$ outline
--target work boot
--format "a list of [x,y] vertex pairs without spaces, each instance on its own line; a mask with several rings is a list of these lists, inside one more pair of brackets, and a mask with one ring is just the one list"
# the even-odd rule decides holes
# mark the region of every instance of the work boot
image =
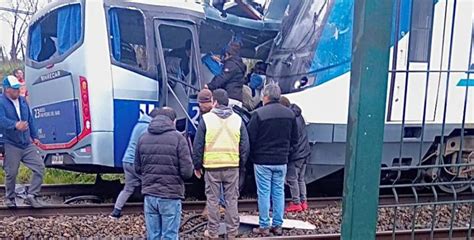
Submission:
[[25,200],[25,204],[29,205],[34,208],[42,208],[43,206],[37,198],[36,196],[32,195],[28,195]]
[[110,215],[108,216],[111,218],[117,220],[122,216],[121,214],[121,210],[116,208],[114,208],[114,209]]
[[303,211],[303,209],[301,205],[302,204],[295,204],[292,202],[290,202],[288,206],[285,210],[285,212],[299,212]]
[[228,233],[227,236],[227,240],[233,240],[237,239],[238,233],[239,232],[236,232],[232,233]]
[[301,204],[302,210],[305,211],[309,208],[308,207],[307,201],[302,201]]
[[282,227],[280,226],[276,227],[272,227],[270,231],[275,235],[277,236],[281,236],[283,234],[282,229]]
[[205,230],[204,232],[204,236],[206,239],[210,239],[212,240],[217,239],[220,237],[218,236],[211,236],[208,230]]
[[253,228],[252,232],[256,234],[258,234],[264,237],[268,236],[270,235],[270,231],[269,228],[262,228],[258,227],[260,228]]
[[12,209],[17,207],[15,198],[5,198],[4,203],[6,207]]

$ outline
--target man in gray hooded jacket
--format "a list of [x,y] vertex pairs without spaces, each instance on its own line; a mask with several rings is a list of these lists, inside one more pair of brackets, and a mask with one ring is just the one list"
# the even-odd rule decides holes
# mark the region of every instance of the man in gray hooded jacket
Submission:
[[121,211],[123,207],[127,201],[134,192],[137,187],[141,186],[141,178],[136,172],[134,166],[135,156],[137,143],[139,139],[143,134],[147,132],[148,127],[152,119],[157,116],[158,109],[156,108],[149,115],[143,114],[133,129],[130,138],[129,143],[122,159],[124,172],[125,176],[125,185],[123,190],[122,190],[117,198],[113,211],[110,216],[112,218],[117,219],[121,217]]
[[223,185],[226,207],[225,220],[228,239],[233,239],[238,235],[239,221],[237,202],[239,195],[239,176],[240,168],[244,168],[248,156],[249,148],[249,142],[247,130],[241,118],[231,110],[233,109],[228,106],[229,98],[226,91],[222,89],[218,89],[213,92],[213,99],[214,107],[212,111],[204,115],[198,126],[197,132],[194,141],[194,147],[193,156],[195,172],[198,178],[201,177],[203,167],[206,171],[204,176],[205,182],[205,191],[207,199],[208,215],[208,230],[205,231],[204,235],[212,239],[218,239],[218,229],[220,220],[219,207],[219,198],[221,194],[221,185]]

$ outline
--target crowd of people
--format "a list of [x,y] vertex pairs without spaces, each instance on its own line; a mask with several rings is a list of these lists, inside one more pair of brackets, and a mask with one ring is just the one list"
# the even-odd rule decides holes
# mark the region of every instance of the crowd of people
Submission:
[[[197,94],[201,115],[192,146],[189,146],[187,139],[176,130],[176,113],[172,108],[166,107],[154,109],[149,115],[143,115],[133,129],[128,146],[123,157],[123,167],[125,175],[125,184],[116,201],[111,217],[117,219],[121,217],[121,211],[128,199],[137,188],[141,187],[141,191],[144,196],[144,212],[148,239],[178,239],[181,216],[181,203],[185,195],[184,181],[194,175],[199,179],[204,178],[208,222],[207,229],[203,234],[210,239],[218,239],[222,209],[225,213],[224,219],[228,240],[238,237],[239,225],[238,200],[240,192],[239,184],[243,179],[248,161],[253,167],[258,196],[259,226],[252,231],[265,237],[271,233],[281,236],[284,213],[304,211],[308,208],[306,201],[306,188],[304,177],[307,162],[310,155],[310,150],[301,109],[281,95],[280,87],[276,83],[268,82],[265,77],[266,65],[259,61],[246,77],[247,68],[239,54],[241,44],[231,43],[226,48],[223,55],[219,60],[222,68],[208,84]],[[0,128],[4,132],[5,150],[5,158],[4,162],[6,194],[5,202],[6,206],[12,208],[16,207],[15,197],[15,182],[19,167],[21,162],[34,172],[25,202],[35,208],[43,207],[37,198],[43,179],[44,165],[36,145],[40,144],[27,98],[22,71],[17,69],[14,76],[8,76],[3,81],[4,93],[0,98]],[[251,111],[251,118],[247,125],[233,109],[244,108]],[[285,210],[285,182],[289,187],[292,199]]]
[[[204,89],[197,95],[202,113],[191,151],[185,138],[175,130],[176,114],[174,110],[168,107],[153,110],[150,115],[142,117],[133,130],[129,144],[123,160],[125,175],[125,187],[118,197],[111,217],[120,219],[122,207],[136,187],[142,186],[142,193],[145,197],[144,211],[148,237],[152,239],[178,239],[181,213],[181,200],[185,197],[184,181],[194,176],[205,181],[205,193],[207,200],[207,209],[208,225],[204,235],[210,239],[218,239],[221,210],[225,206],[225,215],[224,219],[228,239],[233,239],[238,236],[239,223],[238,200],[240,192],[239,183],[249,160],[253,165],[258,194],[259,226],[252,231],[263,236],[272,234],[281,235],[284,212],[299,212],[307,209],[304,175],[307,160],[310,155],[308,139],[304,128],[305,124],[298,107],[282,96],[278,84],[270,83],[262,89],[263,106],[254,111],[247,127],[238,114],[233,111],[227,91],[220,89],[213,90]],[[292,198],[286,209],[284,189],[285,182],[289,185]],[[270,207],[273,215],[270,222]]]

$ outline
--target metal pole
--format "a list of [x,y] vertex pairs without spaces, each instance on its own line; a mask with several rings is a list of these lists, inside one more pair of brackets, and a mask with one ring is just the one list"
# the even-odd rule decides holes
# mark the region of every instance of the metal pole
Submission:
[[354,11],[351,78],[350,87],[350,98],[347,137],[343,205],[342,239],[375,239],[379,191],[380,171],[382,152],[385,117],[386,101],[388,76],[390,39],[393,10],[393,0],[356,0],[354,4]]

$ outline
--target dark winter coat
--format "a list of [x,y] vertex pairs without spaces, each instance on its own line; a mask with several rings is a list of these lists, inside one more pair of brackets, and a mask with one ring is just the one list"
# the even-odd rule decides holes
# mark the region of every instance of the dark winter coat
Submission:
[[142,194],[147,195],[170,199],[184,199],[184,179],[191,178],[193,171],[193,166],[187,141],[181,134],[177,132],[173,122],[167,116],[158,116],[151,121],[148,128],[148,132],[143,135],[138,142],[135,160],[135,171],[142,176]]
[[306,160],[311,153],[310,145],[309,144],[305,121],[302,115],[302,110],[297,105],[293,104],[289,107],[294,113],[296,117],[296,121],[298,133],[298,142],[290,158],[292,160],[290,161]]
[[254,111],[247,127],[251,147],[250,158],[254,164],[269,165],[279,165],[288,164],[290,153],[293,153],[298,141],[298,133],[295,115],[290,109],[277,102],[272,102]]
[[242,102],[243,96],[242,89],[245,82],[245,75],[247,67],[242,61],[241,57],[233,56],[225,61],[222,73],[214,77],[210,83],[208,84],[208,88],[212,91],[221,88],[227,91],[229,98],[237,100]]

